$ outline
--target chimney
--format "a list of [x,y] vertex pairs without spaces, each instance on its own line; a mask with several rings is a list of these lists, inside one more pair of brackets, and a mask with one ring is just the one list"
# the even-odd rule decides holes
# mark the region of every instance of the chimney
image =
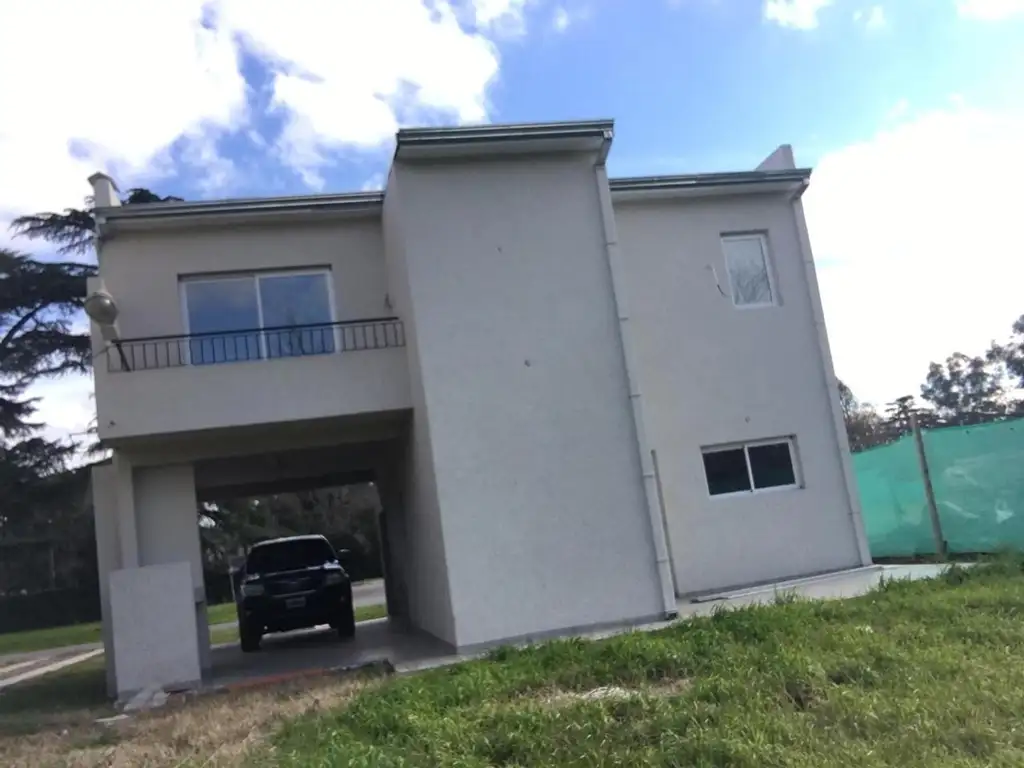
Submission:
[[792,146],[787,144],[780,146],[755,169],[761,171],[767,171],[790,170],[795,169],[795,161]]
[[87,178],[93,190],[94,207],[99,208],[107,208],[121,205],[119,197],[119,191],[117,186],[113,179],[105,173],[98,172]]

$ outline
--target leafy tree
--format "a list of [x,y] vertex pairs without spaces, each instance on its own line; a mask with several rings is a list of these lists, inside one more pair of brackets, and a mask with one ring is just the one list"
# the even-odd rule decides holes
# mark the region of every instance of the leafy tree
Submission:
[[[9,249],[0,249],[0,501],[0,541],[4,566],[0,579],[0,591],[10,588],[7,576],[16,575],[22,583],[53,586],[56,570],[48,563],[49,582],[37,571],[38,559],[29,558],[31,545],[42,544],[51,556],[57,547],[83,555],[94,571],[91,519],[84,511],[83,497],[88,473],[68,466],[75,453],[75,446],[33,435],[42,426],[32,420],[37,400],[26,395],[30,386],[41,379],[89,370],[91,363],[89,334],[75,325],[86,294],[86,279],[97,271],[93,264],[40,260]],[[91,208],[22,216],[11,225],[15,234],[51,243],[59,254],[86,254],[92,246],[95,221]],[[124,204],[164,201],[177,198],[162,198],[145,189],[130,189]],[[80,574],[76,581],[89,580],[90,574]]]
[[32,420],[37,402],[24,393],[38,379],[87,370],[90,360],[88,336],[71,325],[84,297],[86,277],[94,271],[91,266],[64,262],[45,263],[10,250],[0,249],[0,500],[0,540],[6,544],[2,557],[6,565],[0,589],[25,588],[25,584],[55,585],[56,573],[53,557],[55,539],[80,552],[74,531],[87,536],[91,526],[82,513],[83,478],[67,470],[75,446],[32,435],[41,426]]
[[992,360],[981,356],[970,357],[961,353],[953,353],[943,364],[932,362],[929,368],[925,384],[921,388],[921,397],[934,407],[935,414],[940,421],[947,424],[978,424],[1002,418],[1007,414],[1007,407],[1000,374]]
[[864,450],[886,442],[887,436],[883,420],[872,405],[860,402],[849,387],[840,380],[838,384],[840,400],[849,443],[852,451],[856,452]]
[[[68,208],[61,212],[44,212],[17,217],[11,224],[11,228],[16,235],[23,236],[33,240],[42,240],[54,246],[59,255],[86,255],[92,250],[95,221],[91,199],[86,199],[90,206],[85,209]],[[181,201],[180,197],[169,196],[162,197],[144,188],[132,188],[121,201],[123,205]]]
[[1000,363],[1005,366],[1005,371],[1017,388],[1024,388],[1024,314],[1013,323],[1010,341],[1003,345],[993,344],[986,357],[990,363]]
[[42,262],[10,250],[0,248],[0,384],[0,435],[6,438],[28,435],[38,426],[29,421],[35,402],[24,397],[25,390],[37,379],[88,370],[90,363],[90,344],[88,334],[73,328],[72,321],[81,308],[85,295],[86,278],[96,272],[93,266],[63,262]]

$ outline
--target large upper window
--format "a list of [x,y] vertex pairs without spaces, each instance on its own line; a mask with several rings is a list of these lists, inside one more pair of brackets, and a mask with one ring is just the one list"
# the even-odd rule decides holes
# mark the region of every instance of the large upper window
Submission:
[[770,270],[766,237],[762,234],[723,235],[722,242],[733,302],[737,307],[755,307],[770,306],[776,303],[776,298]]
[[187,278],[182,281],[183,304],[189,335],[189,359],[192,364],[202,364],[332,353],[335,349],[332,306],[328,270],[222,276],[213,278]]
[[704,466],[709,493],[713,496],[778,488],[795,487],[798,483],[792,438],[770,440],[723,446],[706,447],[702,449]]

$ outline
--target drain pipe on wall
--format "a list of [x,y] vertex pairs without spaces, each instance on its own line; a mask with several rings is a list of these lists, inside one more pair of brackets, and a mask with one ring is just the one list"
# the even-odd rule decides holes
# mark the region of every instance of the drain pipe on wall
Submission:
[[649,449],[643,415],[640,390],[630,342],[629,317],[622,278],[622,269],[607,171],[604,160],[611,137],[609,132],[604,149],[595,167],[606,253],[611,277],[613,297],[619,328],[630,400],[643,479],[643,484],[655,553],[656,567],[660,585],[665,618],[674,618],[678,613],[675,588],[665,529],[652,453]]

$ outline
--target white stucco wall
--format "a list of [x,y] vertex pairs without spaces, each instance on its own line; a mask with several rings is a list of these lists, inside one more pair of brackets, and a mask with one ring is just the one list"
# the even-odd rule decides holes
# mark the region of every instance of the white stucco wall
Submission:
[[601,223],[593,157],[566,154],[557,159],[514,158],[506,161],[420,165],[395,164],[387,193],[397,188],[408,275],[408,317],[413,326],[420,383],[429,432],[415,436],[418,447],[426,439],[434,465],[457,641],[460,647],[659,614],[659,591]]
[[[805,270],[792,203],[778,195],[615,203],[649,441],[657,451],[678,592],[687,593],[860,565],[850,496],[847,491],[812,301],[812,291]],[[701,453],[701,446],[794,435],[804,488],[713,498],[708,493]],[[738,310],[731,301],[720,237],[724,232],[766,231],[779,306]],[[716,287],[716,272],[726,296]]]
[[413,625],[453,645],[456,639],[450,588],[450,576],[435,474],[435,462],[431,443],[428,410],[423,386],[416,320],[412,308],[407,268],[407,236],[399,182],[392,173],[384,205],[383,226],[388,281],[394,312],[405,320],[407,359],[410,399],[413,408],[408,435],[402,441],[389,477],[381,479],[388,485],[387,496],[392,503],[386,512],[392,525],[405,582],[409,621]]
[[[402,349],[389,348],[316,356],[201,366],[109,373],[103,357],[95,365],[99,434],[104,440],[198,429],[315,418],[409,407],[406,355]],[[179,278],[210,273],[330,267],[336,319],[342,321],[395,315],[388,303],[380,217],[324,223],[301,223],[267,226],[249,225],[226,228],[197,228],[187,232],[121,233],[103,244],[100,261],[101,279],[119,306],[118,328],[123,339],[185,333]],[[148,354],[165,358],[168,352],[154,347]],[[99,352],[98,330],[94,328],[94,348]]]

